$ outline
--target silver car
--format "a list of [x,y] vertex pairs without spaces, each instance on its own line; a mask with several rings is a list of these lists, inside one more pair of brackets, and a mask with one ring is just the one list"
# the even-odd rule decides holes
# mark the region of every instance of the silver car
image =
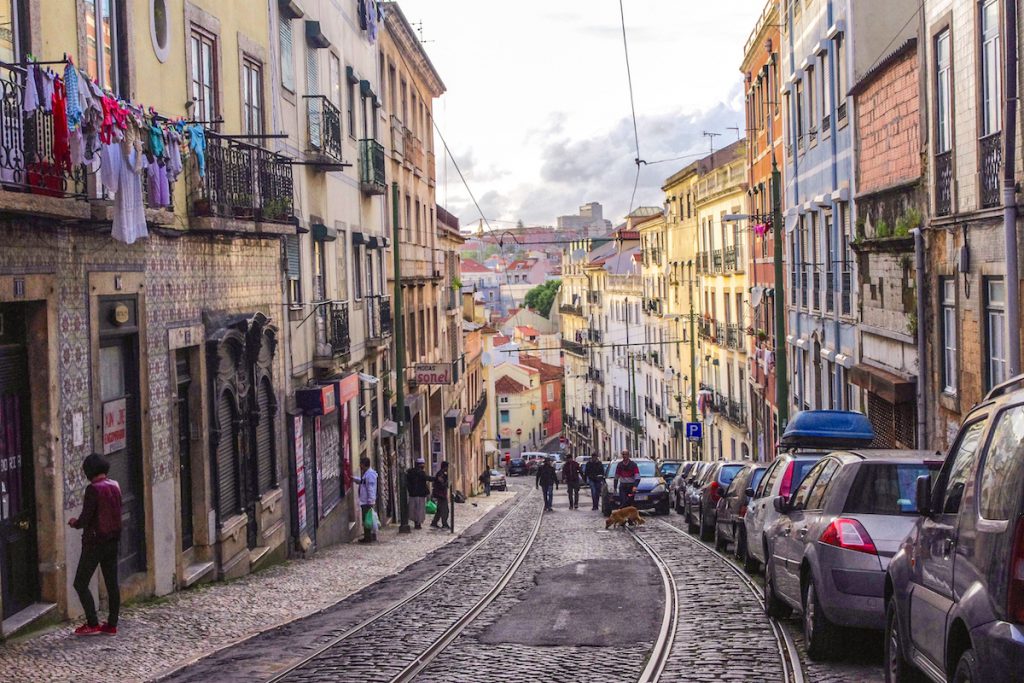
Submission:
[[507,490],[507,481],[504,472],[498,469],[491,469],[490,474],[490,485],[493,490],[499,490],[503,491]]
[[785,617],[794,609],[801,611],[808,654],[813,660],[827,657],[837,643],[837,626],[883,629],[885,625],[884,587],[887,565],[917,521],[916,487],[918,478],[938,469],[942,465],[933,452],[899,450],[834,451],[812,467],[791,498],[776,497],[772,504],[780,515],[765,531],[769,555],[765,568],[765,608],[770,616]]
[[756,488],[749,495],[748,509],[739,532],[740,536],[737,540],[739,558],[747,571],[753,572],[764,565],[766,556],[764,531],[780,516],[773,507],[772,500],[780,496],[788,498],[799,485],[807,472],[824,454],[804,454],[782,453],[774,460]]

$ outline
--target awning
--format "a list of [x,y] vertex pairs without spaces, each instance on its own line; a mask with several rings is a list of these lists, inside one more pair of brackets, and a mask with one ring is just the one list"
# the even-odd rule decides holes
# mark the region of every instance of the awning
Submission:
[[909,402],[914,400],[916,396],[916,378],[905,378],[888,371],[861,363],[852,367],[850,371],[850,382],[876,395],[893,404]]
[[391,420],[384,420],[382,427],[382,434],[390,436],[398,436],[398,425],[395,421]]
[[367,243],[367,240],[363,232],[352,231],[352,242],[353,246],[356,246]]

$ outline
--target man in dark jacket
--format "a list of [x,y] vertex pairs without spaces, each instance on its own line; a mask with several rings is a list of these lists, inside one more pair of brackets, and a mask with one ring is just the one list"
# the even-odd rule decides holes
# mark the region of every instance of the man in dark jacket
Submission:
[[440,528],[446,529],[450,529],[449,520],[449,511],[448,488],[449,481],[448,472],[448,464],[446,461],[441,463],[439,468],[433,479],[432,490],[432,496],[437,506],[436,512],[430,526],[438,529],[440,521]]
[[[122,498],[120,488],[116,481],[107,478],[110,466],[108,460],[93,452],[83,461],[83,472],[90,482],[85,491],[81,516],[69,519],[69,527],[83,530],[82,551],[73,584],[85,613],[87,623],[74,630],[75,635],[116,635],[119,616],[120,598],[118,575],[118,547],[121,531]],[[101,626],[98,621],[96,606],[89,585],[97,567],[101,568],[108,598],[108,620]]]
[[429,494],[428,481],[434,480],[425,473],[425,460],[421,457],[416,459],[415,465],[406,472],[406,485],[409,504],[409,513],[410,519],[414,524],[416,529],[421,529],[425,518],[425,503]]
[[544,502],[544,510],[548,512],[553,511],[553,491],[558,482],[558,476],[553,464],[552,458],[548,457],[543,462],[537,470],[536,479],[536,487],[541,488],[542,490]]
[[491,473],[490,468],[485,467],[479,478],[480,483],[483,485],[485,492],[485,496],[490,496],[491,492]]
[[589,485],[592,498],[593,510],[598,510],[602,486],[605,478],[605,468],[597,453],[593,453],[590,459],[586,464],[584,471],[584,476]]
[[562,482],[566,484],[567,488],[570,509],[578,509],[579,505],[579,490],[582,482],[581,467],[572,454],[567,454],[567,460],[562,469]]

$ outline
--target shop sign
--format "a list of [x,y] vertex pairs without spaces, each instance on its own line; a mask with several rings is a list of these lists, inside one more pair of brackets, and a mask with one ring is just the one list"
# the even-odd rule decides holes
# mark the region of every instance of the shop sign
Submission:
[[329,383],[310,388],[300,389],[295,392],[296,405],[308,415],[326,415],[331,413],[337,408],[336,387],[335,383]]
[[103,449],[103,454],[108,455],[124,449],[126,445],[126,399],[122,398],[103,403],[103,427],[102,431]]
[[426,385],[448,385],[452,384],[452,365],[448,363],[418,363],[415,367],[415,376],[417,384]]
[[338,403],[342,406],[358,396],[359,388],[359,378],[358,374],[354,373],[341,380],[338,384],[339,388]]
[[295,460],[297,512],[298,518],[298,529],[302,532],[306,527],[306,501],[305,478],[305,461],[303,430],[303,420],[302,416],[295,416],[294,421],[294,444]]

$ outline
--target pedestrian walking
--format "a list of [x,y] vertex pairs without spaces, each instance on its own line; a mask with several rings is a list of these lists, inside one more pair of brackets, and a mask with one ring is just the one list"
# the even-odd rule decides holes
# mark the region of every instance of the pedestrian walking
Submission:
[[544,459],[543,463],[538,467],[536,477],[536,487],[542,489],[544,504],[544,510],[548,512],[553,511],[553,491],[558,482],[558,476],[553,464],[553,459],[549,457]]
[[[82,469],[89,482],[85,490],[81,515],[68,521],[70,527],[82,530],[82,550],[73,584],[85,613],[86,623],[75,629],[74,634],[80,636],[101,634],[116,635],[120,608],[120,593],[118,575],[118,549],[121,532],[122,499],[120,487],[116,481],[108,478],[110,463],[102,456],[93,452],[83,461]],[[106,622],[99,625],[96,606],[89,584],[98,566],[101,570],[108,598],[108,617]]]
[[573,455],[570,452],[563,467],[561,476],[562,482],[566,484],[570,509],[579,509],[579,492],[582,481],[582,471],[579,463],[575,460]]
[[[352,478],[358,485],[358,500],[362,513],[364,535],[359,543],[369,543],[377,541],[377,526],[376,521],[372,516],[372,511],[376,504],[378,477],[376,472],[371,466],[370,458],[364,457],[360,461],[360,476]],[[371,524],[367,524],[369,512]]]
[[491,472],[489,468],[485,468],[481,474],[479,478],[480,483],[484,486],[485,495],[489,497],[491,494]]
[[636,486],[639,482],[639,468],[637,464],[631,460],[629,452],[623,449],[621,461],[617,464],[614,475],[614,481],[616,489],[619,493],[619,506],[624,507],[629,504],[627,499],[631,497]]
[[599,506],[601,491],[605,476],[605,468],[597,453],[593,453],[590,459],[586,464],[584,471],[584,475],[589,486],[592,498],[593,510],[597,510]]
[[416,529],[421,529],[426,515],[425,508],[427,498],[430,492],[428,482],[434,480],[425,472],[425,460],[421,457],[416,459],[414,466],[409,469],[406,474],[406,485],[409,504],[409,515]]
[[450,529],[449,521],[449,510],[448,487],[449,483],[448,464],[446,461],[440,463],[439,469],[433,479],[432,490],[432,497],[438,507],[430,526],[434,528],[438,528],[440,522],[440,528],[445,529]]

